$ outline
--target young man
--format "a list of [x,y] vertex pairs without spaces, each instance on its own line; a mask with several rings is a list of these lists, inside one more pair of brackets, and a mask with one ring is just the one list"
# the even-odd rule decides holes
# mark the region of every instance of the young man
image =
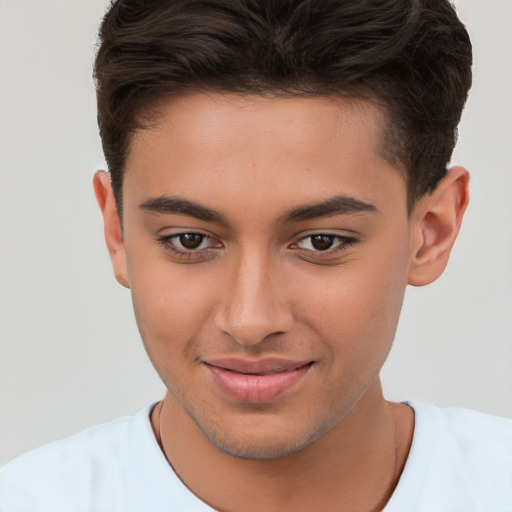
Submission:
[[471,78],[471,48],[467,33],[446,0],[335,1],[331,0],[175,0],[171,2],[118,0],[104,18],[96,64],[99,125],[110,173],[97,173],[93,184],[104,219],[105,236],[117,280],[131,290],[136,318],[144,345],[168,391],[164,400],[134,416],[92,429],[14,460],[0,472],[0,511],[327,511],[504,512],[512,509],[512,427],[509,421],[472,412],[412,403],[388,403],[383,396],[378,375],[391,346],[407,284],[422,286],[435,280],[445,268],[468,201],[468,172],[459,167],[446,170]]

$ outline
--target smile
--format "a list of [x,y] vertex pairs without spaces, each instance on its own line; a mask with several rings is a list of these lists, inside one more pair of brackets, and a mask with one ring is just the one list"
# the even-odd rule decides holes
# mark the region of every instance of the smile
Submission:
[[256,361],[247,361],[231,359],[204,362],[205,366],[219,390],[230,398],[239,401],[255,403],[262,403],[275,400],[303,380],[314,362],[302,362],[271,359]]

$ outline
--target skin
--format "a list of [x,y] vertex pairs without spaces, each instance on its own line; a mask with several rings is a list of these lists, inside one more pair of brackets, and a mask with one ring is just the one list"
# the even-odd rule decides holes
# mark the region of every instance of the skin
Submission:
[[[468,171],[459,167],[451,169],[433,193],[419,200],[411,217],[406,212],[406,185],[402,173],[382,157],[380,136],[386,119],[374,105],[331,98],[276,98],[197,93],[168,101],[154,126],[135,134],[127,160],[123,190],[123,230],[118,217],[108,174],[100,172],[94,178],[95,191],[104,217],[106,239],[117,280],[131,290],[136,318],[146,350],[169,393],[152,414],[153,429],[166,456],[181,479],[195,494],[218,510],[270,511],[335,510],[356,511],[382,510],[398,481],[412,440],[414,417],[407,405],[387,403],[382,394],[379,373],[392,344],[407,284],[424,285],[436,279],[445,267],[468,201]],[[277,398],[259,403],[230,398],[215,384],[205,362],[225,357],[255,360],[272,357],[312,363],[302,379]],[[289,213],[306,206],[322,204],[335,197],[349,198],[371,206],[356,212],[351,209],[301,219]],[[208,219],[162,207],[162,197],[190,201],[217,214]],[[178,235],[188,233],[202,234],[200,247],[185,253]],[[328,249],[319,250],[312,235],[325,235]]]

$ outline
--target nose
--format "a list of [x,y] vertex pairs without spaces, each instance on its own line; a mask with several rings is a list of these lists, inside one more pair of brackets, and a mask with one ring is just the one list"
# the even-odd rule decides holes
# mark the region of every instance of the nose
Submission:
[[217,309],[215,319],[217,328],[227,334],[239,344],[248,346],[257,344],[274,334],[280,334],[288,331],[293,323],[293,313],[291,307],[286,299],[286,285],[281,274],[277,268],[272,268],[269,258],[259,257],[254,252],[241,257],[237,264],[232,267],[230,278],[224,287],[224,299]]

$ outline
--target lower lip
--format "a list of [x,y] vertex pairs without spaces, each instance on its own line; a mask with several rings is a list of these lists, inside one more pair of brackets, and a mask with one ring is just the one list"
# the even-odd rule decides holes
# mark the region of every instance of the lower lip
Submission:
[[276,399],[303,380],[313,363],[310,363],[295,369],[273,374],[263,375],[246,374],[209,365],[205,365],[209,371],[214,381],[223,392],[231,398],[239,401],[255,403],[259,403],[268,402]]

